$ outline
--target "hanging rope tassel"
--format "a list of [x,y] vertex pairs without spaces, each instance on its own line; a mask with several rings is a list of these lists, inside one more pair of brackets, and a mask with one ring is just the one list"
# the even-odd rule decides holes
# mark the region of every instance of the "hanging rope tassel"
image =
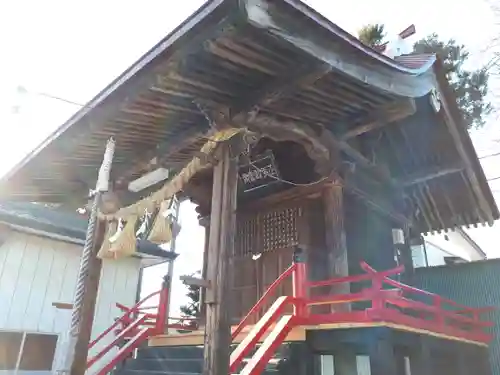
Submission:
[[172,223],[170,218],[168,214],[173,201],[173,199],[169,199],[171,200],[161,202],[160,209],[156,217],[152,228],[148,237],[148,240],[156,244],[160,245],[171,241],[172,237]]
[[135,228],[138,220],[138,216],[131,216],[116,239],[116,241],[111,241],[112,245],[110,251],[114,253],[115,260],[116,259],[133,255],[136,251],[137,247],[136,241],[137,241]]
[[116,221],[110,221],[112,222],[108,222],[107,227],[108,225],[106,236],[97,255],[98,258],[102,259],[106,259],[113,258],[114,254],[111,250],[112,243],[111,240],[118,231],[118,222]]

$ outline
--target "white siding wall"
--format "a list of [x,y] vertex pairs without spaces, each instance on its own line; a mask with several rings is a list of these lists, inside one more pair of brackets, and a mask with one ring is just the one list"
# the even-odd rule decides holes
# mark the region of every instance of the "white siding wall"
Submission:
[[439,235],[425,236],[424,238],[426,242],[438,247],[448,253],[447,256],[454,256],[459,257],[467,261],[478,260],[483,259],[478,256],[477,252],[464,238],[459,231],[452,232],[451,231],[445,235],[441,234]]
[[[72,302],[77,276],[82,246],[13,231],[4,244],[0,245],[0,330],[10,330],[61,334],[68,329],[71,318],[71,310],[59,310],[52,306],[53,302]],[[116,301],[131,307],[135,303],[136,291],[140,265],[140,259],[127,258],[122,260],[114,260],[104,261],[100,287],[97,301],[93,332],[94,337],[111,325],[120,312],[115,306]]]

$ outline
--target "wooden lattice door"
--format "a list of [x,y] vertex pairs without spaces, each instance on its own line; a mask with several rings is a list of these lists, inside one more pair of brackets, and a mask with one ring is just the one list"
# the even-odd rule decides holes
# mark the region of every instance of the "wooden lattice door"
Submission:
[[[302,221],[304,210],[303,205],[295,201],[294,204],[282,205],[255,212],[238,214],[234,261],[233,298],[233,321],[238,321],[245,315],[275,279],[291,265],[294,247],[299,244],[299,239],[303,230]],[[292,291],[291,280],[287,280],[278,290],[275,297],[282,295],[291,295]],[[261,313],[265,312],[274,299],[272,297],[268,304],[262,309]]]

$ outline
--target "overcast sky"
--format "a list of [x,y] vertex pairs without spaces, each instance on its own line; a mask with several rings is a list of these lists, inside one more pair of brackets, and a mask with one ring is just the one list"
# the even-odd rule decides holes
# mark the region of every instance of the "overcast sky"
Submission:
[[[79,103],[85,103],[201,5],[203,0],[168,1],[164,0],[88,0],[84,2],[72,2],[60,0],[15,0],[0,4],[0,44],[2,48],[0,68],[0,125],[3,133],[0,139],[0,174],[7,172],[14,164],[80,107],[44,97],[35,93],[47,93]],[[435,31],[443,37],[454,38],[467,45],[474,56],[474,64],[487,58],[484,49],[498,31],[487,3],[479,0],[421,0],[417,2],[407,2],[396,0],[351,0],[347,2],[319,0],[310,0],[306,2],[347,31],[354,33],[363,25],[369,23],[385,23],[390,35],[395,35],[413,23],[417,27],[417,39]],[[203,230],[198,227],[192,204],[182,207],[181,217],[183,226],[177,248],[181,255],[176,262],[176,275],[194,272],[201,267],[201,253],[203,245]],[[482,130],[472,134],[478,153],[482,155],[500,151],[500,126],[493,120]],[[471,230],[472,237],[492,256],[500,256],[497,246],[496,228]],[[166,267],[160,266],[146,274],[145,281],[148,290],[157,289]],[[483,164],[489,178],[500,176],[499,158],[487,158]],[[174,300],[176,305],[183,302],[184,290],[176,282]],[[21,95],[15,90],[21,84],[33,94]],[[490,184],[497,196],[500,192],[500,180]],[[12,114],[12,106],[19,106],[21,112]]]

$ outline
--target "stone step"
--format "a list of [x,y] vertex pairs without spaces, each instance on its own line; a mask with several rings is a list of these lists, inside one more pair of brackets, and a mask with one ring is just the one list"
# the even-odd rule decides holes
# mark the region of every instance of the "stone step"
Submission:
[[127,363],[126,368],[132,370],[157,371],[177,371],[189,373],[201,373],[203,368],[203,359],[201,358],[199,359],[139,359],[131,360],[130,363]]
[[142,348],[138,350],[137,358],[140,359],[146,358],[159,359],[194,359],[203,358],[203,346],[173,346],[171,347],[148,347]]

